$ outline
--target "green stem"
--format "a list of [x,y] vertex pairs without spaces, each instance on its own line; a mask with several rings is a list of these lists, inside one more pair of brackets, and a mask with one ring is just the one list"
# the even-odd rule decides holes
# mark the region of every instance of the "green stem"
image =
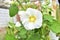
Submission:
[[49,30],[48,30],[47,26],[43,26],[40,30],[41,39],[44,40],[50,40],[49,34]]
[[59,7],[57,6],[58,7],[56,11],[56,17],[58,22],[60,22],[60,4]]

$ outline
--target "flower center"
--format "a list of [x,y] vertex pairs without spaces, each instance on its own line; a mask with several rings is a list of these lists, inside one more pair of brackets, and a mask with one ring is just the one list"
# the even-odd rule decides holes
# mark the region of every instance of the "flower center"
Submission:
[[29,18],[29,22],[35,22],[36,21],[36,17],[34,16],[30,16]]

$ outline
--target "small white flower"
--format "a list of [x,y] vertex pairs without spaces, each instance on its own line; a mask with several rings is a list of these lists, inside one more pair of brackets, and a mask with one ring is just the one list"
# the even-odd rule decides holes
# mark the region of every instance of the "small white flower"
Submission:
[[26,5],[25,1],[23,4],[22,2],[22,5]]
[[60,38],[56,36],[56,33],[55,33],[51,31],[50,31],[49,35],[51,40],[58,40]]
[[17,35],[14,37],[20,39],[21,37]]
[[20,22],[16,22],[15,26],[18,27],[22,26],[21,25]]
[[35,9],[29,8],[25,11],[19,11],[18,15],[19,13],[23,26],[24,24],[25,29],[30,30],[37,28],[40,28],[42,25],[42,13],[39,11]]
[[39,2],[40,1],[36,1],[35,4],[38,4]]

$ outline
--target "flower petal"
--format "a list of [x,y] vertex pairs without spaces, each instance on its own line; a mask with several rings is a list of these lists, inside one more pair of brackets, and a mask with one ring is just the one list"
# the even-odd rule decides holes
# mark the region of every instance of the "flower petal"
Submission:
[[30,30],[35,29],[34,25],[32,24],[34,23],[25,23],[24,27],[25,27],[26,30]]
[[16,22],[15,26],[18,27],[22,26],[21,25],[20,22]]

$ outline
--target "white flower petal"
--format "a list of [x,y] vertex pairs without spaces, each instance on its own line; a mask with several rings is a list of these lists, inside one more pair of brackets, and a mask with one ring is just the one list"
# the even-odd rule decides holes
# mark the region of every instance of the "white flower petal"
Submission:
[[22,26],[21,25],[20,22],[16,22],[15,26],[18,27]]
[[26,12],[28,15],[34,15],[36,11],[35,9],[29,8],[28,8]]
[[59,39],[58,35],[57,37],[55,32],[54,34],[51,30],[49,34],[51,40],[58,40]]
[[36,9],[28,8],[26,12],[28,13],[26,14],[33,15],[39,16],[37,15],[42,16],[42,13]]
[[22,2],[22,5],[26,5],[25,1],[23,4]]
[[39,2],[40,1],[36,1],[35,4],[38,4]]
[[40,25],[34,24],[35,29],[36,28],[40,28]]
[[21,15],[25,13],[25,11],[19,11],[18,14]]
[[35,24],[36,28],[40,28],[42,25],[42,23],[39,19],[38,22],[37,20]]
[[25,29],[30,30],[35,29],[35,28],[33,24],[34,23],[27,23],[24,25]]
[[25,12],[26,11],[19,11],[18,14],[19,14],[22,21],[27,21],[28,17]]

